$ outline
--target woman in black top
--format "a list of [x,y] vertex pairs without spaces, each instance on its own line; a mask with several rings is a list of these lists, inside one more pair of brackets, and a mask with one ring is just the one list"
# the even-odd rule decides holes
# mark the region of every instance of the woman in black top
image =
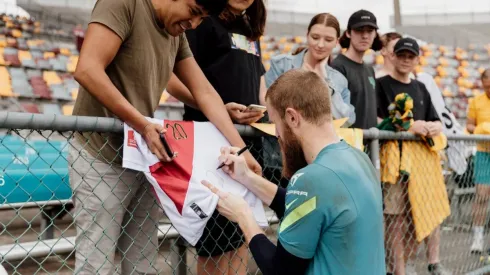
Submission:
[[[266,89],[264,76],[265,69],[262,63],[259,38],[264,34],[266,18],[266,12],[263,0],[229,0],[227,8],[218,16],[211,16],[207,18],[194,30],[188,30],[186,34],[192,51],[197,62],[209,81],[220,95],[224,102],[232,120],[239,124],[249,124],[260,120],[263,116],[263,112],[253,112],[245,110],[251,104],[264,105]],[[244,245],[243,235],[238,225],[229,221],[215,211],[205,228],[202,238],[196,245],[198,260],[198,274],[246,274],[248,258],[248,249]],[[209,121],[201,111],[185,104],[184,120],[201,121]],[[259,153],[261,148],[261,138],[244,138],[245,143],[253,145],[252,154],[261,164],[261,157]],[[168,85],[167,90],[186,89],[174,75]]]

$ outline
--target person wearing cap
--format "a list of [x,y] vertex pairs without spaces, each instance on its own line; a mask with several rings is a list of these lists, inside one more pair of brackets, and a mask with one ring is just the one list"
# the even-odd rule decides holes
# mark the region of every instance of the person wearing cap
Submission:
[[[440,135],[443,126],[431,100],[430,94],[424,84],[416,79],[412,79],[411,75],[419,61],[419,45],[413,38],[401,38],[395,43],[390,59],[393,63],[393,67],[389,74],[377,79],[377,98],[378,116],[383,119],[389,116],[389,107],[398,94],[406,93],[413,98],[413,116],[414,122],[408,131],[424,137],[434,137]],[[412,217],[410,211],[412,207],[408,199],[408,181],[400,181],[395,184],[387,183],[383,185],[385,222],[386,226],[387,270],[395,274],[410,274],[414,267],[410,263],[406,266],[406,261],[415,254],[417,246]],[[430,263],[428,268],[431,274],[447,274],[438,260],[434,263]],[[429,239],[429,252],[438,255],[439,242],[437,237],[433,241],[436,245],[431,245]],[[437,228],[433,231],[436,237],[440,236]],[[442,180],[443,175],[432,175]],[[422,172],[412,171],[411,175]]]
[[[473,241],[470,249],[472,253],[482,253],[484,249],[484,228],[486,220],[488,203],[490,196],[490,142],[477,142],[477,151],[475,156],[474,177],[476,188],[476,197],[473,208]],[[467,120],[467,129],[470,134],[490,134],[490,69],[486,69],[481,76],[481,81],[484,92],[469,100]],[[486,252],[490,254],[490,249]]]
[[377,126],[375,73],[373,67],[364,63],[363,58],[366,51],[370,49],[378,52],[382,46],[378,33],[377,20],[373,13],[366,10],[359,10],[351,15],[349,19],[347,29],[340,38],[339,42],[342,48],[347,49],[345,53],[339,54],[332,62],[330,66],[343,74],[348,79],[348,88],[351,93],[351,104],[355,107],[356,121],[351,127],[355,128],[368,129]]
[[[147,117],[153,117],[164,90],[173,72],[190,89],[189,93],[173,95],[183,101],[196,102],[199,108],[233,145],[244,148],[245,144],[234,126],[219,95],[208,81],[194,59],[184,32],[197,27],[206,16],[220,13],[226,6],[227,0],[98,0],[94,6],[74,76],[81,85],[72,115],[117,118],[141,134],[151,151],[161,160],[167,162],[178,156],[168,156],[160,138],[165,131],[162,125],[148,122]],[[158,248],[158,225],[162,212],[152,190],[151,185],[142,174],[122,167],[122,150],[124,138],[122,133],[85,133],[74,133],[69,152],[70,182],[73,194],[75,228],[77,229],[74,274],[158,274],[157,256]],[[244,153],[253,171],[261,171],[260,166],[250,153]],[[116,248],[125,253],[120,265],[114,262]]]

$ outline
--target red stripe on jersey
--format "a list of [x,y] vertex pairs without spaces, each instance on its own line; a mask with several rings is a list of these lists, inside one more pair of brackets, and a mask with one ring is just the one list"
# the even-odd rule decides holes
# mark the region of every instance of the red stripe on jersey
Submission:
[[[194,122],[164,120],[164,128],[167,129],[166,138],[168,143],[174,152],[178,152],[178,156],[171,162],[159,162],[150,167],[150,171],[152,175],[158,183],[161,188],[174,203],[179,213],[182,215],[183,206],[185,201],[193,168],[194,144]],[[164,165],[166,169],[161,169]]]

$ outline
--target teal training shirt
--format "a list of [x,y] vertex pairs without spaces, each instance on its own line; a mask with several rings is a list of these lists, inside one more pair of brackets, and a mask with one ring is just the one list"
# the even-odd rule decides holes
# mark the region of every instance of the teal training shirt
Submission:
[[279,226],[279,239],[284,248],[290,253],[300,258],[313,259],[306,274],[362,274],[377,275],[386,274],[383,228],[383,216],[381,186],[377,179],[376,172],[367,155],[359,150],[352,147],[343,140],[337,143],[329,145],[320,152],[314,162],[295,173],[291,179],[287,188],[285,214]]

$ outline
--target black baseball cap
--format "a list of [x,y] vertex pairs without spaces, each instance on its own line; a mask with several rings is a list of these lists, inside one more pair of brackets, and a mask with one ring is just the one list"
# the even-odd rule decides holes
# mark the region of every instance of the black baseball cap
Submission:
[[347,27],[349,30],[354,29],[360,28],[366,26],[370,26],[376,29],[380,29],[377,25],[377,20],[375,16],[372,12],[366,10],[360,9],[362,10],[357,11],[350,16]]
[[402,51],[409,51],[413,53],[417,56],[419,56],[420,52],[420,49],[418,44],[416,40],[411,38],[407,38],[409,37],[405,38],[402,38],[395,44],[394,49],[394,53],[396,54]]

